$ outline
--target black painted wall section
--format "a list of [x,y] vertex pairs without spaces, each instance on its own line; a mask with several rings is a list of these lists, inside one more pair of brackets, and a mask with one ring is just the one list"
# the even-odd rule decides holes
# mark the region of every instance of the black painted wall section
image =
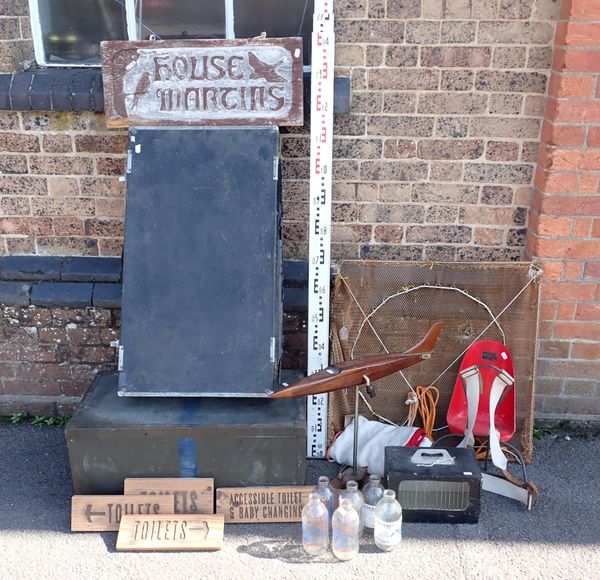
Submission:
[[[0,305],[9,306],[78,307],[121,308],[121,286],[122,264],[120,258],[84,257],[0,256]],[[300,261],[284,261],[283,272],[284,312],[307,312],[307,294],[308,263]]]
[[[78,111],[104,112],[104,103],[102,75],[100,68],[86,69],[51,68],[0,74],[0,110]],[[350,109],[351,84],[349,77],[336,77],[334,88],[334,112],[338,114],[348,113]],[[304,73],[305,109],[310,110],[310,73]]]

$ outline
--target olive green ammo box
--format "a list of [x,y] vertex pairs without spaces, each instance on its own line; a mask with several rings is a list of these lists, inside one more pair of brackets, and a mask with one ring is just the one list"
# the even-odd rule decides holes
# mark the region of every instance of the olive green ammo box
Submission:
[[67,426],[65,432],[68,448],[75,494],[118,494],[123,492],[123,480],[128,477],[214,477],[215,487],[282,484],[299,485],[305,482],[306,458],[306,426],[304,397],[274,400],[263,398],[153,398],[117,397],[117,372],[98,376]]

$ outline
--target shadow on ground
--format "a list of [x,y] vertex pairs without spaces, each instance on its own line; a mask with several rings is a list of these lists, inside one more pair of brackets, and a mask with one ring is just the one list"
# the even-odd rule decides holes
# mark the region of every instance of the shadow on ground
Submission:
[[[597,544],[600,540],[600,497],[597,492],[600,479],[600,439],[567,440],[564,435],[549,434],[536,443],[533,463],[529,468],[531,479],[540,487],[540,498],[532,512],[527,512],[522,505],[484,492],[480,524],[474,525],[408,524],[404,526],[404,537],[430,540],[434,547],[436,542],[490,540],[509,543],[520,542],[535,544]],[[0,529],[9,530],[70,533],[70,500],[72,491],[66,444],[62,428],[2,424],[0,428],[0,448],[2,468],[0,472]],[[289,563],[306,563],[307,559],[299,544],[300,528],[298,524],[227,525],[226,537],[239,542],[238,551],[254,558],[277,559]],[[307,479],[311,484],[323,473],[333,476],[337,466],[320,461],[309,461]],[[114,551],[116,534],[102,534],[108,551]],[[360,552],[377,551],[371,540],[367,539]],[[325,562],[333,562],[333,556],[323,556]]]

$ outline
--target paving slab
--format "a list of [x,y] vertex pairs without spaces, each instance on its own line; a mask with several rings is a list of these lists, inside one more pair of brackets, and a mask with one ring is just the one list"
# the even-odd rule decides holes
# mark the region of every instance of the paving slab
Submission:
[[[3,578],[117,579],[218,578],[252,579],[313,578],[325,579],[362,578],[394,579],[399,578],[458,579],[495,578],[600,579],[600,499],[598,493],[600,478],[600,439],[578,440],[549,435],[537,442],[530,471],[532,480],[540,486],[541,498],[530,514],[519,504],[484,492],[480,523],[476,525],[405,524],[403,545],[395,552],[384,554],[378,550],[369,534],[363,539],[358,557],[347,563],[337,562],[330,553],[315,559],[306,556],[300,546],[300,524],[226,525],[224,548],[216,553],[119,553],[115,551],[116,533],[71,533],[69,529],[71,485],[66,446],[62,428],[1,424],[0,429],[0,561]],[[336,465],[313,460],[309,466],[309,479],[314,480],[322,473],[334,474]]]

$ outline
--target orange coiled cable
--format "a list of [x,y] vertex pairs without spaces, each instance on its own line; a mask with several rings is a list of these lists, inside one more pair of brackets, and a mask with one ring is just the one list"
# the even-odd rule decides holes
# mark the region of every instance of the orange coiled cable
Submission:
[[430,440],[433,441],[433,432],[436,416],[436,409],[439,399],[439,389],[432,385],[428,386],[419,386],[413,391],[408,392],[406,401],[409,407],[408,414],[408,425],[413,426],[418,415],[420,415],[423,429]]

